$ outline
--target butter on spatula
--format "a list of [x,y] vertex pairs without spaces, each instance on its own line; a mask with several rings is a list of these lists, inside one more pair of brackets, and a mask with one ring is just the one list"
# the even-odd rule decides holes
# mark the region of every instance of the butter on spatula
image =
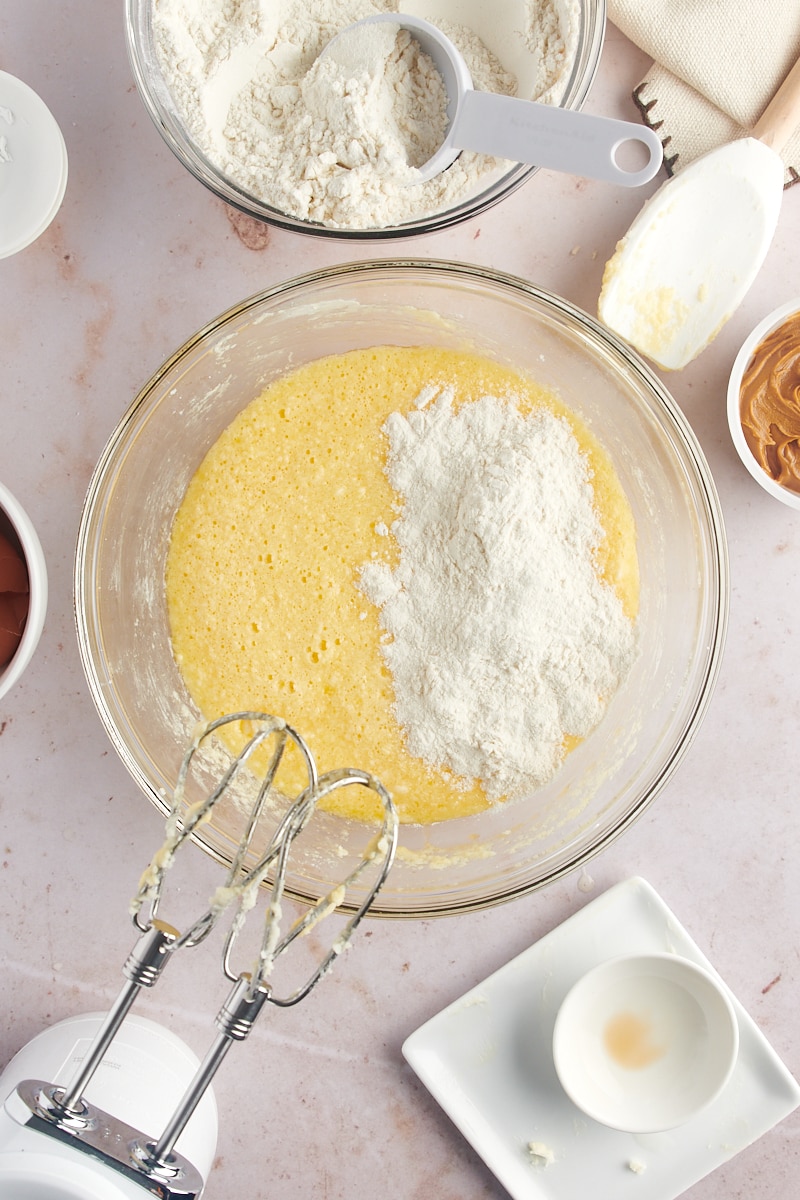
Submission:
[[800,121],[800,63],[798,59],[749,137],[727,144],[698,159],[669,181],[648,201],[606,265],[598,307],[599,320],[664,369],[680,369],[690,362],[710,343],[740,303],[761,268],[775,232],[783,196],[784,166],[778,152]]

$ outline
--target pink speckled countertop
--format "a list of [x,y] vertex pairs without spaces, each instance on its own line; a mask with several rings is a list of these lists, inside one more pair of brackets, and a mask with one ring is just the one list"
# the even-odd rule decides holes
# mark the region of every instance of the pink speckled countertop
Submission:
[[[126,913],[132,883],[157,843],[162,824],[118,762],[93,707],[78,659],[72,612],[72,557],[82,497],[97,456],[121,413],[152,372],[188,335],[233,303],[290,276],[324,265],[373,256],[368,246],[317,241],[257,226],[226,208],[181,168],[154,130],[134,89],[124,49],[121,5],[78,0],[68,5],[6,0],[0,12],[0,67],[38,90],[61,124],[69,152],[70,180],[62,211],[40,241],[1,265],[0,477],[25,505],[39,530],[49,568],[50,604],[42,641],[28,673],[0,703],[0,1013],[0,1063],[48,1023],[111,1003],[133,938]],[[797,737],[800,720],[800,514],[766,498],[740,465],[726,431],[725,391],[728,372],[744,335],[769,310],[800,292],[800,186],[786,194],[778,232],[762,273],[740,310],[697,363],[666,380],[702,443],[719,490],[730,544],[732,591],[728,646],[711,708],[687,757],[657,801],[625,836],[590,865],[547,891],[485,913],[430,922],[373,922],[338,972],[301,1007],[269,1015],[223,1066],[215,1087],[222,1117],[218,1156],[205,1196],[367,1200],[379,1192],[399,1199],[503,1197],[502,1187],[403,1063],[399,1046],[417,1026],[611,885],[640,874],[661,893],[758,1023],[793,1074],[800,1077],[800,899]],[[542,171],[503,204],[455,230],[401,246],[404,253],[474,262],[517,273],[594,312],[604,262],[642,203],[643,196]],[[800,1193],[800,1113],[796,1113],[688,1191],[689,1200],[782,1200]],[[156,988],[142,1012],[178,1030],[201,1053],[221,994],[219,977],[199,957]],[[630,94],[648,61],[611,27],[588,110],[634,118]],[[202,892],[214,870],[198,852],[193,868]]]

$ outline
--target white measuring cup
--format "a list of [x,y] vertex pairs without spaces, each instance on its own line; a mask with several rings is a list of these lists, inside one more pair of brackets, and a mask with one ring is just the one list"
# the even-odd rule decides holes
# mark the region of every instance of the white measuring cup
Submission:
[[[355,23],[338,33],[321,53],[326,54],[334,44],[360,26],[381,22],[393,24],[408,31],[433,61],[443,80],[448,98],[446,136],[438,149],[419,169],[420,181],[430,180],[451,165],[463,149],[630,187],[640,186],[654,177],[664,159],[661,143],[653,130],[640,124],[603,117],[528,100],[475,90],[466,62],[454,43],[432,23],[411,15],[384,12]],[[622,145],[636,143],[640,162],[642,147],[648,157],[645,165],[630,170],[617,160]]]

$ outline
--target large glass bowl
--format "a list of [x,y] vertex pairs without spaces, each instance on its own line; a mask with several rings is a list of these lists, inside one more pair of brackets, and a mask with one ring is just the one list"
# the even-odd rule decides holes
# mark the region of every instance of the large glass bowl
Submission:
[[[547,885],[587,861],[618,837],[654,799],[680,762],[708,705],[719,667],[727,621],[728,589],[727,554],[718,498],[702,452],[680,411],[663,386],[635,354],[579,309],[512,276],[455,263],[407,260],[352,264],[320,271],[277,286],[225,312],[181,347],[143,388],[113,433],[93,474],[80,523],[75,580],[78,639],[91,693],[115,748],[146,796],[164,812],[198,716],[171,654],[164,575],[172,521],[195,470],[223,427],[274,378],[310,359],[382,343],[467,348],[524,371],[560,395],[605,445],[627,494],[636,520],[641,581],[638,659],[596,730],[571,754],[549,784],[525,798],[475,816],[423,826],[403,825],[400,853],[374,911],[383,915],[427,916],[488,907]],[[362,853],[365,827],[323,813],[311,846],[289,875],[290,894],[315,899]],[[228,861],[241,828],[240,809],[233,803],[217,811],[195,840],[220,861]],[[380,763],[351,763],[372,772],[380,778]],[[209,780],[220,766],[209,760]]]
[[[403,224],[376,229],[334,228],[295,217],[269,205],[245,191],[218,169],[199,148],[188,131],[165,82],[156,49],[153,25],[154,0],[126,0],[126,36],[129,59],[137,89],[148,113],[166,143],[181,163],[220,199],[249,216],[292,231],[332,238],[365,240],[396,239],[446,229],[481,213],[501,200],[533,175],[538,168],[524,164],[515,164],[489,181],[482,181],[477,191],[450,208]],[[606,0],[579,0],[580,24],[573,67],[564,89],[561,107],[579,110],[585,101],[597,71],[605,33]]]

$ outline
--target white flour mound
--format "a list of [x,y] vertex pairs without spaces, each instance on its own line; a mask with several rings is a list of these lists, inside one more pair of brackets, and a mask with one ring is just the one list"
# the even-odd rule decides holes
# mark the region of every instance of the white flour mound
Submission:
[[[445,120],[443,83],[437,71],[409,36],[390,25],[319,61],[319,54],[337,33],[365,16],[397,10],[393,0],[153,0],[153,24],[157,52],[171,98],[197,147],[234,185],[283,213],[334,228],[384,228],[423,218],[465,200],[505,166],[501,161],[464,151],[450,168],[432,181],[420,182],[416,170],[442,141]],[[535,98],[558,103],[574,60],[580,21],[578,0],[527,0],[525,38],[536,66]],[[469,16],[469,2],[433,0],[430,18],[451,38],[465,58],[476,89],[514,95],[516,79],[459,16]]]
[[587,462],[567,421],[543,409],[523,416],[514,404],[488,396],[454,410],[451,390],[424,390],[410,415],[392,414],[385,425],[389,446],[386,475],[401,500],[400,515],[391,527],[401,555],[397,567],[376,561],[360,568],[360,588],[380,609],[385,638],[382,651],[393,678],[396,716],[410,752],[434,767],[451,771],[468,783],[479,779],[491,801],[515,796],[550,779],[561,764],[565,735],[585,736],[599,723],[609,699],[629,671],[635,654],[635,629],[613,589],[597,575],[596,549],[604,534],[596,512]]
[[329,147],[318,154],[326,165],[347,168],[341,175],[349,182],[362,167],[371,167],[369,174],[375,181],[385,177],[415,183],[415,170],[429,159],[443,141],[447,125],[447,96],[441,75],[413,38],[394,24],[357,26],[335,42],[330,51],[316,61],[301,82],[299,93],[300,105],[318,126],[320,143]]

